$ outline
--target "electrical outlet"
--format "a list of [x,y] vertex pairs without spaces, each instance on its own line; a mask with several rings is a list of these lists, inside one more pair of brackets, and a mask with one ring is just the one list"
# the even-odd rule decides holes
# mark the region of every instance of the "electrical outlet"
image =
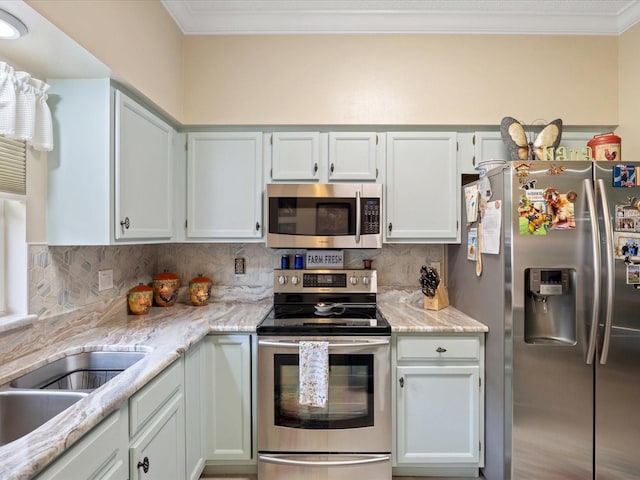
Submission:
[[243,258],[235,258],[235,274],[245,274],[245,259]]
[[441,263],[439,262],[430,262],[430,267],[435,270],[438,274],[440,276],[442,275],[441,268]]
[[98,272],[98,290],[101,291],[107,290],[113,288],[113,272],[112,268],[107,270],[103,270]]

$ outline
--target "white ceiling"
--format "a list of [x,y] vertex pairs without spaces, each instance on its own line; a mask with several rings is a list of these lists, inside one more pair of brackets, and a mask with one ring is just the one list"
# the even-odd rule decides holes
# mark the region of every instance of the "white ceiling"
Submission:
[[189,35],[250,34],[295,34],[404,33],[479,34],[572,34],[619,35],[640,20],[640,0],[634,0],[161,0],[182,31]]

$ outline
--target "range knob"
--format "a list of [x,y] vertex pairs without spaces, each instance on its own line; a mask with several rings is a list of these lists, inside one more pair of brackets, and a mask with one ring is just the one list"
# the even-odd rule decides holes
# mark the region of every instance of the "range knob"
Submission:
[[355,276],[351,276],[350,279],[350,283],[353,285],[357,285],[358,281],[358,278]]
[[297,275],[293,275],[291,278],[291,282],[294,286],[295,285],[299,284],[300,280],[298,276]]
[[280,275],[278,278],[278,283],[281,285],[285,285],[287,282],[287,277],[284,275]]
[[363,276],[362,279],[363,285],[368,286],[369,284],[369,277],[367,276]]

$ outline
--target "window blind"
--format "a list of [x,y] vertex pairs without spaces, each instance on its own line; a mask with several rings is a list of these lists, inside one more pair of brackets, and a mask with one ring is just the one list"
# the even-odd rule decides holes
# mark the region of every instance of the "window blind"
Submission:
[[26,145],[24,141],[9,139],[0,135],[0,192],[22,195],[26,195]]

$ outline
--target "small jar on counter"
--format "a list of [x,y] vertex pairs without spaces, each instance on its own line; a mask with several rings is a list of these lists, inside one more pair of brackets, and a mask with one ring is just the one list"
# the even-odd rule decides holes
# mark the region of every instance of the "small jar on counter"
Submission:
[[170,307],[174,305],[177,299],[180,285],[180,281],[178,276],[165,270],[164,272],[156,275],[153,279],[153,298],[157,306],[164,307]]
[[130,289],[127,296],[129,312],[134,315],[144,315],[148,313],[153,303],[153,289],[147,285],[139,282],[139,285]]
[[198,273],[196,277],[190,280],[189,285],[189,296],[191,305],[198,306],[204,306],[208,304],[212,284],[212,280],[201,273]]

